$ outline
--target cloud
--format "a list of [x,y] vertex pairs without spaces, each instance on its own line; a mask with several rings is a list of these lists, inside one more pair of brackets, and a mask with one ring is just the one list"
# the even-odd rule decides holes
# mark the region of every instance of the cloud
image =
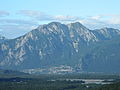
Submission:
[[86,18],[90,21],[94,21],[96,23],[100,23],[98,22],[109,24],[120,24],[120,14],[105,14],[107,15],[102,15],[92,16],[88,18]]
[[45,21],[49,20],[53,20],[53,16],[45,14],[45,13],[39,11],[27,10],[21,10],[16,14],[19,14],[29,17],[39,20],[44,20],[42,21],[47,20]]
[[105,27],[109,27],[113,28],[120,29],[120,15],[118,14],[106,14],[102,15],[90,16],[87,16],[81,19],[79,19],[79,23],[80,22],[86,26],[91,29],[101,28]]
[[98,16],[91,16],[90,18],[94,20],[98,20],[101,19],[102,16],[100,15],[96,15]]
[[[69,23],[78,21],[84,25],[91,29],[94,29],[106,27],[111,27],[115,28],[120,29],[120,14],[105,14],[90,16],[79,17],[79,16],[63,15],[59,14],[61,15],[49,15],[49,14],[38,11],[30,10],[21,10],[19,11],[18,11],[16,15],[19,15],[23,17],[23,19],[19,19],[18,17],[14,17],[14,20],[13,18],[9,19],[5,18],[4,19],[0,19],[0,33],[2,32],[6,36],[12,38],[17,37],[24,34],[29,31],[37,27],[38,27],[39,23],[43,24],[46,23],[54,21],[58,21],[61,22],[66,23],[70,22]],[[0,16],[5,16],[9,15],[9,13],[5,11],[0,11]]]
[[120,15],[119,14],[117,15],[109,15],[109,19],[106,21],[110,24],[120,24]]
[[78,19],[79,18],[75,16],[63,15],[50,15],[39,11],[27,10],[21,10],[16,14],[19,14],[29,17],[33,18],[37,20],[44,21],[54,21],[52,20],[61,21],[74,21]]
[[0,17],[6,16],[10,15],[10,13],[6,11],[0,11]]
[[72,16],[67,15],[67,16],[60,15],[56,15],[55,17],[54,15],[54,19],[60,21],[75,21],[79,19],[78,17]]
[[84,24],[92,24],[90,25],[102,24],[105,22],[103,21],[101,16],[89,16],[87,17],[87,16],[81,19],[79,19],[79,23],[80,22]]
[[38,25],[37,22],[29,20],[25,20],[15,19],[0,19],[0,24],[7,24],[20,25]]
[[[35,27],[39,25],[38,22],[27,20],[11,19],[0,19],[0,29],[5,30],[18,30],[19,27],[19,31],[21,28],[21,30],[25,30],[32,27]],[[32,29],[33,29],[34,28],[32,28]],[[30,30],[31,30],[31,29],[30,28]]]
[[32,30],[32,29],[36,29],[34,28],[38,27],[38,23],[34,21],[29,20],[25,20],[13,19],[0,19],[0,33],[1,33],[8,38],[15,38],[24,34]]
[[11,19],[0,19],[0,29],[5,30],[20,30],[21,29],[22,30],[31,29],[29,30],[34,29],[30,27],[34,27],[38,26],[38,22],[27,20]]
[[0,30],[1,30],[3,31],[0,31],[0,35],[1,34],[6,37],[9,38],[15,38],[25,34],[33,29],[34,29],[38,26],[30,25],[12,25],[6,24],[4,25],[0,25]]
[[10,30],[14,31],[18,31],[19,33],[19,30],[26,31],[30,31],[30,30],[35,28],[35,26],[27,25],[22,25],[24,26],[18,25],[11,25],[7,24],[9,25],[5,24],[7,25],[0,25],[0,29],[6,31],[7,30],[8,31],[12,31]]

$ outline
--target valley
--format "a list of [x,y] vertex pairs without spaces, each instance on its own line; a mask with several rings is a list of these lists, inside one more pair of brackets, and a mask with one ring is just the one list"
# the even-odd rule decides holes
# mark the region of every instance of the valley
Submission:
[[[119,90],[120,88],[120,87],[117,86],[120,85],[120,79],[119,75],[107,75],[103,74],[99,75],[95,74],[74,74],[58,75],[54,75],[42,74],[44,75],[40,74],[42,75],[26,75],[12,76],[12,77],[8,75],[5,76],[7,77],[4,77],[0,76],[0,90],[9,90],[7,89],[12,90],[42,90],[40,89],[45,90],[81,90],[79,89],[86,90],[108,90],[110,87],[110,90]],[[85,79],[82,78],[84,77]]]

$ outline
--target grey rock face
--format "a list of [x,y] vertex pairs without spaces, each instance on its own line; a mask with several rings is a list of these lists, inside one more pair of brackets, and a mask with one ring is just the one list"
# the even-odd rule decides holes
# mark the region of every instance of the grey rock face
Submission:
[[103,40],[110,39],[119,35],[120,35],[120,30],[111,28],[101,28],[103,29],[94,30],[93,32],[97,38],[100,38],[98,39]]
[[41,25],[37,28],[26,34],[20,37],[10,40],[5,41],[5,42],[0,44],[0,68],[7,69],[15,69],[20,70],[27,69],[44,68],[48,68],[52,66],[67,65],[73,67],[80,66],[78,67],[82,70],[84,70],[84,66],[82,65],[85,65],[83,59],[86,54],[93,43],[97,43],[102,41],[110,39],[119,35],[120,35],[120,31],[116,29],[108,28],[106,28],[98,30],[90,30],[78,22],[74,23],[71,23],[67,25],[59,23],[60,22],[53,22],[45,25]]

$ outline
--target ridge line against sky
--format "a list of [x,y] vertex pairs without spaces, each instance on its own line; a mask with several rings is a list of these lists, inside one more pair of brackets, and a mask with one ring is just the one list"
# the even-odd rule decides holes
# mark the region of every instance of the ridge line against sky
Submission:
[[79,21],[80,22],[87,27],[91,29],[93,29],[105,27],[111,27],[115,28],[120,29],[120,4],[119,6],[120,1],[118,0],[58,0],[60,1],[54,0],[46,0],[42,1],[38,0],[7,0],[1,0],[0,7],[0,34],[1,34],[9,38],[14,38],[24,34],[35,28],[39,25],[41,24],[45,24],[54,21],[59,21],[57,22],[67,23]]

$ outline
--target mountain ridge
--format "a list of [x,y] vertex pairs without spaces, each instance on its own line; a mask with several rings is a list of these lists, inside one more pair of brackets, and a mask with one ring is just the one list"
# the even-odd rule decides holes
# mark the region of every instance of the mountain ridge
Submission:
[[0,55],[0,68],[7,69],[13,69],[22,70],[26,69],[45,68],[56,66],[65,65],[69,66],[73,68],[80,68],[80,71],[84,71],[85,70],[83,65],[85,65],[87,64],[86,60],[84,60],[87,54],[90,50],[90,47],[94,44],[96,43],[105,41],[110,40],[115,37],[120,35],[120,31],[117,29],[107,28],[96,30],[90,30],[88,29],[80,23],[78,22],[73,23],[69,24],[62,24],[58,22],[51,22],[51,23],[43,25],[41,25],[37,28],[20,37],[10,40],[8,40],[0,44],[0,50],[1,48]]

